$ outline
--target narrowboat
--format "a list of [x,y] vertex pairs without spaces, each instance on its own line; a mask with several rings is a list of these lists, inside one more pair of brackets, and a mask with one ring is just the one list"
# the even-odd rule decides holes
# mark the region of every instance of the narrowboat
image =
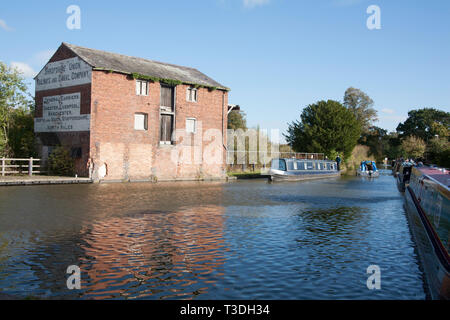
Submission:
[[403,162],[399,167],[399,169],[396,175],[397,182],[397,186],[400,192],[404,192],[410,181],[410,177],[413,164],[410,162]]
[[360,176],[374,177],[378,177],[379,176],[379,172],[374,161],[362,161],[360,166],[357,171],[357,175]]
[[315,160],[287,158],[272,159],[271,167],[268,173],[271,181],[292,181],[307,180],[334,177],[341,175],[336,162],[327,160]]
[[399,160],[395,160],[395,162],[392,167],[392,173],[394,177],[398,177],[397,176],[400,169],[400,165],[405,161]]
[[418,256],[424,271],[426,286],[432,299],[450,299],[450,265],[449,252],[450,236],[449,232],[450,228],[450,176],[448,172],[443,169],[432,168],[431,167],[412,167],[409,186],[406,186],[405,197],[405,205],[408,219],[412,235],[417,247]]

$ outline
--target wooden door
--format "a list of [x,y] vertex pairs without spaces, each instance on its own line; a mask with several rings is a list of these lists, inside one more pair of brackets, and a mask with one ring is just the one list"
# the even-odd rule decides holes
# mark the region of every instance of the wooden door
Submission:
[[162,114],[161,117],[161,129],[160,136],[161,136],[160,140],[162,143],[169,144],[171,143],[171,139],[173,122],[173,116],[171,115]]

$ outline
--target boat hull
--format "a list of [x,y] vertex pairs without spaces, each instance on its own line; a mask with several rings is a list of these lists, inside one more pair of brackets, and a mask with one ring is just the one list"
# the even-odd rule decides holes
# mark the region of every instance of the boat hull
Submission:
[[427,179],[422,176],[418,177],[416,176],[405,189],[405,206],[408,220],[413,238],[416,244],[419,258],[424,272],[426,285],[432,299],[450,299],[450,265],[448,253],[448,239],[443,239],[448,236],[448,199],[444,193],[442,193],[442,188],[436,188],[436,184],[431,179]]
[[329,172],[331,173],[310,174],[300,174],[296,175],[288,174],[280,174],[274,173],[270,174],[270,180],[273,181],[297,181],[312,180],[328,178],[338,177],[340,176],[340,172],[332,172],[334,173]]
[[375,171],[371,172],[365,171],[357,170],[357,175],[360,176],[371,177],[376,178],[374,177],[379,177],[379,171]]

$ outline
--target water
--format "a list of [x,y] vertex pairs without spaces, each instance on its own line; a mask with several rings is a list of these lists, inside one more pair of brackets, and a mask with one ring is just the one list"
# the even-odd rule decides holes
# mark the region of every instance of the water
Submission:
[[[268,183],[264,180],[244,181],[229,183],[191,183],[71,185],[16,187],[0,187],[0,293],[18,297],[106,299],[426,299],[423,279],[403,208],[403,199],[390,175],[382,175],[376,179],[346,177],[305,182]],[[66,284],[68,265],[78,265],[81,269],[81,290],[68,290]],[[368,265],[378,265],[381,269],[381,290],[369,290],[366,285]]]

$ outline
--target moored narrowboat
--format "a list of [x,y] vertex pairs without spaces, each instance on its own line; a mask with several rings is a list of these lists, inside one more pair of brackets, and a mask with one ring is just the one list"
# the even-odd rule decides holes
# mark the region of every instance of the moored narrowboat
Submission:
[[405,191],[406,209],[411,231],[417,247],[420,260],[424,271],[426,283],[430,295],[432,299],[450,299],[450,260],[449,256],[450,234],[450,175],[444,170],[427,167],[412,167],[411,171],[410,182]]
[[270,180],[275,181],[279,181],[290,180],[292,181],[307,180],[340,176],[340,172],[337,167],[337,163],[335,161],[306,159],[284,158],[280,158],[278,159],[273,159],[271,165],[269,172]]
[[397,181],[397,186],[400,192],[405,192],[406,187],[409,185],[411,172],[413,164],[410,162],[403,162],[399,167],[396,177]]

